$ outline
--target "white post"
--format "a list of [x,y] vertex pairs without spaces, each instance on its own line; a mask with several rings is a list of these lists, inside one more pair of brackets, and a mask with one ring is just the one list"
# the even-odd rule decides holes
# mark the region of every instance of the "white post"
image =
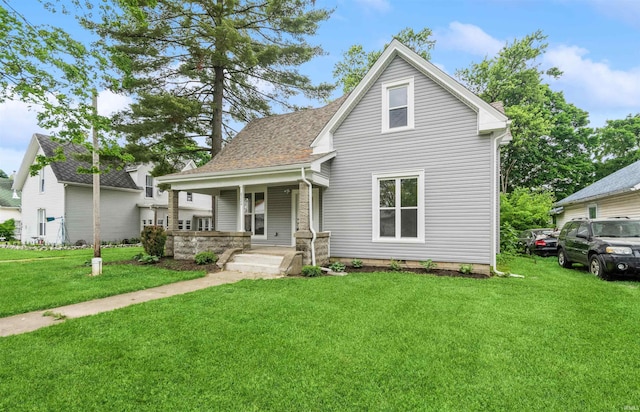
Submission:
[[[100,238],[100,174],[94,170],[93,177],[93,201],[94,247],[94,257],[92,260],[92,276],[102,275],[102,266]],[[97,131],[94,124],[92,133],[93,141],[93,146],[92,163],[94,168],[99,168],[98,142]],[[94,90],[93,99],[94,114],[97,114],[97,94]]]
[[239,233],[240,232],[244,232],[245,230],[244,213],[245,189],[244,185],[240,185],[239,188],[239,203],[238,201],[239,207],[238,216],[239,224],[237,225]]

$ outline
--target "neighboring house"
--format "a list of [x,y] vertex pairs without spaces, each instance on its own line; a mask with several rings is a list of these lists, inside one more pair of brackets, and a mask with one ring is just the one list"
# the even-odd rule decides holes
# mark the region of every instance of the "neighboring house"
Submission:
[[551,212],[556,226],[561,227],[568,221],[574,218],[580,218],[621,217],[640,218],[640,160],[613,173],[569,196],[555,203]]
[[21,222],[20,203],[21,205],[20,194],[18,191],[12,189],[13,180],[10,178],[0,178],[0,224],[10,219],[14,219],[16,226],[15,237],[19,239]]
[[[381,263],[390,259],[413,261],[432,260],[457,269],[461,263],[472,263],[475,270],[487,272],[494,265],[499,241],[499,146],[510,141],[509,121],[500,108],[485,102],[441,70],[394,39],[357,87],[349,94],[323,107],[251,121],[210,163],[199,168],[157,178],[176,192],[187,190],[218,195],[216,222],[218,230],[234,233],[250,232],[252,245],[294,246],[304,253],[304,263],[327,263],[329,258],[347,260],[355,258],[376,260]],[[173,236],[186,237],[175,230]]]
[[[22,243],[42,243],[55,244],[83,242],[93,243],[93,202],[92,175],[77,173],[78,167],[89,165],[76,159],[73,153],[86,152],[83,148],[65,143],[63,149],[67,160],[46,166],[36,176],[30,176],[29,169],[38,155],[52,156],[60,144],[41,134],[34,133],[20,168],[15,177],[13,188],[21,191],[22,229]],[[146,225],[158,224],[167,227],[168,195],[158,189],[155,178],[150,175],[151,166],[147,165],[138,165],[124,170],[112,170],[100,175],[101,188],[100,199],[100,238],[104,241],[120,241],[124,239],[139,238],[142,228]],[[204,230],[211,230],[211,196],[185,192],[181,196],[181,207],[178,215],[180,227],[197,229],[199,224]],[[194,162],[189,162],[183,170],[195,168]]]

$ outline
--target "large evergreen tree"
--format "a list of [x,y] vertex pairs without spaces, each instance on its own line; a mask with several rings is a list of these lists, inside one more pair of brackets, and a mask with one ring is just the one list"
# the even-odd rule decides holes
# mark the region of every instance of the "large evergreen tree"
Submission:
[[196,137],[207,137],[212,157],[220,151],[224,140],[234,135],[234,125],[271,114],[274,106],[287,110],[298,109],[289,99],[300,93],[307,98],[327,99],[334,86],[327,84],[313,85],[308,77],[298,72],[296,67],[323,53],[322,48],[307,44],[307,38],[315,33],[320,22],[328,18],[331,11],[313,7],[314,0],[159,0],[150,6],[142,6],[133,13],[120,9],[105,10],[100,23],[84,22],[102,37],[119,69],[119,75],[114,80],[114,88],[135,98],[136,102],[118,116],[115,129],[127,136],[128,148],[139,160],[155,161],[156,165],[155,175],[173,171],[176,161],[198,150]]

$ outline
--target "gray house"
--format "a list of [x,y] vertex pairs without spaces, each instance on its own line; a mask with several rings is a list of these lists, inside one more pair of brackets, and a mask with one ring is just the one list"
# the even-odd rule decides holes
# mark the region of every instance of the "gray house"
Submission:
[[388,263],[390,259],[413,262],[431,259],[444,267],[458,268],[463,263],[474,264],[474,271],[487,273],[494,264],[499,240],[499,147],[510,140],[509,121],[499,107],[486,103],[445,73],[394,39],[357,87],[349,94],[323,107],[255,120],[249,124],[209,163],[193,170],[157,178],[171,185],[170,209],[179,207],[176,194],[187,190],[216,196],[218,200],[214,218],[218,236],[227,240],[216,243],[173,227],[169,249],[177,257],[185,257],[195,252],[193,244],[222,249],[225,244],[244,249],[268,246],[294,247],[303,253],[304,263],[326,264],[330,259],[348,261],[357,258],[380,264]]
[[552,213],[557,227],[561,227],[568,221],[574,218],[580,218],[619,217],[624,216],[632,218],[640,218],[640,160],[609,175],[571,195],[555,203]]

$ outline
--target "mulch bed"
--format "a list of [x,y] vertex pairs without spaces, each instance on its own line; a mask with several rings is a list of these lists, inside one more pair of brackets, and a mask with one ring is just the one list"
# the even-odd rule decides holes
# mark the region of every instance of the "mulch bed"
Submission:
[[[197,264],[192,260],[176,260],[172,258],[162,257],[157,263],[149,264],[155,267],[178,271],[200,271],[204,270],[208,273],[212,273],[220,271],[220,268],[215,264],[211,264],[201,265]],[[147,264],[133,260],[127,260],[129,261],[110,262],[105,264],[127,264],[143,266]]]
[[[432,269],[427,273],[424,268],[402,268],[401,272],[407,272],[425,275],[442,276],[484,279],[490,278],[487,275],[474,273],[466,274],[458,271],[441,269]],[[348,267],[344,271],[348,273],[360,273],[383,272],[391,272],[391,268],[387,267],[365,266],[358,268]]]

